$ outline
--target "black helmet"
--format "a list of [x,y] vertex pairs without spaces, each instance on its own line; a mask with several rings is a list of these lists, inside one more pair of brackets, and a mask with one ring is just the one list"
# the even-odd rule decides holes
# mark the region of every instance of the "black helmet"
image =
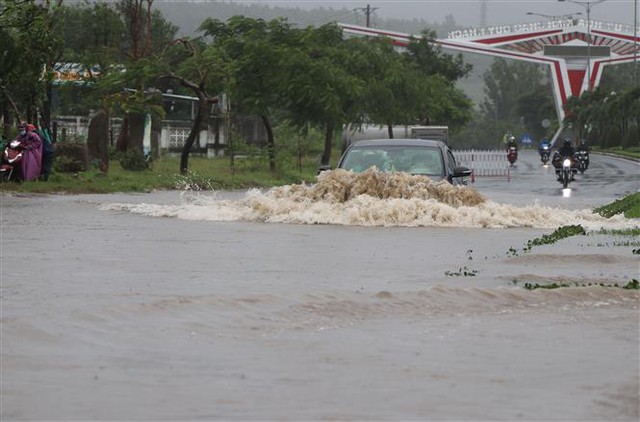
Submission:
[[571,146],[571,140],[569,138],[565,138],[567,139],[564,139],[563,145],[566,146]]

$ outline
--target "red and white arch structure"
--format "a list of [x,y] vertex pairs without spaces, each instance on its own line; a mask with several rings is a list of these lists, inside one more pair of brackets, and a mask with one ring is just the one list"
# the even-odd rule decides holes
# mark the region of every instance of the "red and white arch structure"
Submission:
[[[561,123],[564,116],[564,105],[570,96],[579,96],[582,92],[598,86],[605,66],[634,62],[640,58],[640,29],[629,25],[582,19],[554,19],[542,22],[529,23],[460,30],[450,32],[447,38],[434,41],[443,48],[463,52],[479,54],[540,64],[549,66],[558,118]],[[340,24],[345,34],[368,36],[384,36],[389,38],[398,46],[403,47],[419,36],[403,33],[345,24]],[[591,43],[587,42],[590,33]]]

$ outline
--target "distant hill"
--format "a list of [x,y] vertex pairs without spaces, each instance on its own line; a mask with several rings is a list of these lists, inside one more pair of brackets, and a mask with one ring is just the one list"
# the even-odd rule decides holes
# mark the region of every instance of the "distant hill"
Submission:
[[[305,10],[294,7],[275,7],[255,4],[251,5],[222,2],[190,3],[182,2],[159,2],[154,2],[154,7],[161,11],[165,17],[180,28],[181,36],[191,36],[195,35],[200,24],[208,17],[224,21],[233,16],[239,15],[268,20],[281,17],[285,18],[291,23],[300,27],[319,26],[331,22],[347,23],[365,26],[365,18],[363,13],[348,9],[318,8],[310,10]],[[423,19],[402,20],[396,19],[383,19],[373,16],[371,26],[410,33],[419,33],[422,29],[427,28],[435,30],[439,37],[444,37],[450,30],[459,29],[452,17],[448,17],[444,23],[428,22]]]
[[[275,7],[254,4],[250,5],[224,2],[187,3],[183,2],[174,3],[157,1],[153,4],[164,16],[168,20],[180,28],[180,36],[198,36],[198,29],[204,20],[209,17],[223,21],[237,15],[268,20],[283,17],[290,23],[302,28],[309,26],[320,26],[327,23],[336,22],[365,26],[365,16],[360,12],[345,8],[338,9],[328,8],[319,8],[308,10],[292,7]],[[402,20],[398,19],[383,19],[373,15],[371,22],[371,26],[405,33],[418,34],[424,29],[434,30],[438,37],[445,38],[450,31],[463,28],[457,24],[452,16],[448,16],[443,23],[429,22],[423,19]],[[477,105],[484,100],[484,83],[482,76],[492,62],[491,58],[475,55],[463,54],[466,62],[471,63],[474,67],[473,71],[465,80],[459,81],[458,85]]]

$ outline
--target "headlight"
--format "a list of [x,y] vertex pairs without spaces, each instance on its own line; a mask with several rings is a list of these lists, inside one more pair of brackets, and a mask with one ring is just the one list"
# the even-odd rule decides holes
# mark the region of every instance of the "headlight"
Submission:
[[563,167],[570,167],[571,165],[571,160],[567,158],[565,159],[564,159],[563,163]]

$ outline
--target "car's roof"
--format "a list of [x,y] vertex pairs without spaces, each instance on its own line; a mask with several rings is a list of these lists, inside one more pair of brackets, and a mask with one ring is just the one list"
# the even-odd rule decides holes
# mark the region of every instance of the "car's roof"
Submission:
[[391,146],[415,146],[432,147],[441,148],[447,145],[443,142],[438,140],[408,138],[396,138],[390,139],[385,139],[360,140],[352,142],[349,147],[357,146],[366,147],[371,147],[378,146],[382,147]]

